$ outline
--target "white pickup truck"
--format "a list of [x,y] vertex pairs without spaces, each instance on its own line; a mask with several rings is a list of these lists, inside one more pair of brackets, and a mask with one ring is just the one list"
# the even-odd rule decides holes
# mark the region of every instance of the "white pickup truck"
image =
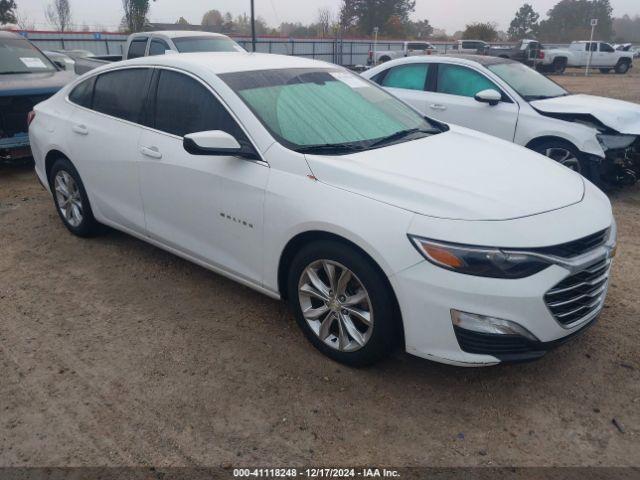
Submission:
[[420,55],[429,55],[436,52],[436,47],[427,42],[413,41],[406,42],[403,42],[401,50],[389,50],[383,51],[373,50],[369,52],[369,57],[367,63],[369,65],[375,65],[399,58]]
[[75,55],[71,52],[64,52],[75,61],[75,73],[81,74],[110,62],[125,60],[146,56],[163,55],[168,52],[175,53],[206,52],[222,52],[245,51],[240,45],[227,36],[222,34],[197,31],[159,31],[155,32],[141,32],[130,35],[124,48],[122,56],[85,56]]
[[571,43],[567,49],[551,48],[546,48],[542,51],[541,60],[537,63],[547,70],[559,74],[563,73],[566,68],[577,67],[584,68],[589,64],[593,69],[598,69],[603,73],[608,73],[612,70],[619,74],[625,74],[632,66],[633,56],[633,52],[615,50],[609,43],[598,41],[577,41]]

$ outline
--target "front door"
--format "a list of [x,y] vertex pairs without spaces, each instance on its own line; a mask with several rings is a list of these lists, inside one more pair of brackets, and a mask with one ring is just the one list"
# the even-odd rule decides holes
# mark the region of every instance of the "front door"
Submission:
[[[463,66],[451,64],[439,64],[434,91],[426,92],[427,115],[445,122],[459,125],[510,141],[514,139],[519,110],[518,105],[509,99],[496,84],[481,73],[473,69]],[[493,89],[503,94],[503,100],[496,105],[491,105],[477,101],[474,97],[479,92],[488,89]]]
[[245,134],[214,94],[198,80],[186,74],[170,70],[157,70],[151,97],[156,99],[148,129],[144,128],[139,140],[140,182],[148,234],[163,243],[209,264],[256,282],[261,281],[264,194],[270,170],[265,163],[231,156],[215,156],[193,155],[183,149],[183,135],[200,131],[223,130],[231,134],[242,143],[249,141]]

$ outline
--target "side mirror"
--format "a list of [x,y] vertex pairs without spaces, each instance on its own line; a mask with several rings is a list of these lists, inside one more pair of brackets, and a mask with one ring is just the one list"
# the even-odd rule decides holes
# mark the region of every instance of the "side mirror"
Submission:
[[258,158],[253,149],[243,147],[233,136],[226,132],[219,130],[207,131],[188,134],[184,136],[183,143],[184,149],[189,153],[195,155],[222,156],[234,156],[254,159]]
[[57,65],[60,69],[65,70],[67,70],[67,66],[65,62],[61,60],[53,60],[53,63]]
[[502,95],[497,91],[493,89],[487,89],[477,93],[474,97],[476,101],[484,103],[488,103],[489,105],[494,106],[498,104],[502,100]]

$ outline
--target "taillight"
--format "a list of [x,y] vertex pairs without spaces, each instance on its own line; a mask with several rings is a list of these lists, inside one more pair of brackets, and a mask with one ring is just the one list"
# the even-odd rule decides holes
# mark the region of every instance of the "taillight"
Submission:
[[31,110],[33,111],[28,112],[27,117],[27,123],[29,127],[33,121],[34,120],[36,115],[35,112],[36,111]]
[[538,59],[542,59],[541,60],[545,58],[545,56],[544,51],[539,51],[538,55]]

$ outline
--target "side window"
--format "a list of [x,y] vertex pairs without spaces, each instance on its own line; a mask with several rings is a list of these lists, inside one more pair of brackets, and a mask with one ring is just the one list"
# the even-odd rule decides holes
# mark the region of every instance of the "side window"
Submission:
[[149,56],[163,55],[167,50],[171,50],[167,43],[163,40],[159,39],[152,39],[149,49]]
[[601,43],[600,46],[600,51],[603,52],[608,52],[608,53],[616,51],[608,44],[606,43]]
[[128,50],[127,59],[132,59],[141,57],[145,56],[146,45],[148,39],[145,37],[141,38],[137,38],[133,39],[130,45]]
[[414,64],[407,64],[391,68],[382,81],[382,86],[387,87],[400,88],[404,89],[417,90],[421,91],[425,89],[429,66],[427,63],[416,63]]
[[457,65],[445,64],[439,64],[438,68],[437,83],[437,92],[442,93],[469,97],[473,97],[479,92],[488,89],[493,89],[501,93],[501,89],[483,75],[471,69]]
[[84,81],[75,87],[72,91],[69,96],[69,100],[76,104],[87,108],[91,108],[92,104],[94,88],[96,78],[95,76]]
[[215,130],[222,130],[232,135],[241,143],[248,141],[240,128],[222,104],[217,100],[213,94],[200,83],[187,75],[167,70],[162,70],[158,81],[156,97],[155,114],[155,129],[179,136],[197,132]]
[[119,70],[99,75],[95,83],[93,103],[93,109],[99,112],[133,122],[139,122],[146,95],[151,69],[138,68]]
[[423,43],[410,43],[407,45],[407,49],[410,50],[414,50],[418,51],[422,50],[426,50],[429,48],[427,44]]

